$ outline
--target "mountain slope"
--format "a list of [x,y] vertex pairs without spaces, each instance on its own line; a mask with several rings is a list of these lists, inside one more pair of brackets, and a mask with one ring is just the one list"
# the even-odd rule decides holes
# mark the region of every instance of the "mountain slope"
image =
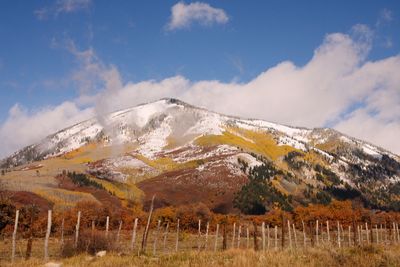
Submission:
[[90,119],[49,136],[37,144],[26,147],[0,162],[1,169],[13,170],[5,176],[20,175],[33,166],[40,166],[41,175],[53,176],[65,169],[88,173],[94,179],[117,186],[124,192],[119,197],[140,199],[146,203],[153,194],[157,194],[158,206],[203,202],[216,211],[229,212],[233,210],[232,201],[235,193],[246,183],[249,172],[258,166],[269,164],[279,171],[272,180],[273,187],[289,198],[292,205],[304,204],[321,201],[327,198],[348,198],[357,199],[372,207],[397,209],[400,203],[398,198],[400,191],[400,161],[399,157],[378,147],[344,135],[332,129],[310,129],[290,127],[260,120],[244,119],[219,114],[195,107],[175,99],[163,99],[158,101],[115,112],[102,117]]

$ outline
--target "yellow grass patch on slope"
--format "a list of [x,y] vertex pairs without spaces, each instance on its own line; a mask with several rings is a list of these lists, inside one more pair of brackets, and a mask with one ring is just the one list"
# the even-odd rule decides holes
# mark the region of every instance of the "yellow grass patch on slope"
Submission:
[[339,139],[334,139],[332,138],[323,143],[319,143],[314,146],[319,149],[327,152],[336,153],[337,151],[347,147],[347,144]]
[[90,179],[91,179],[102,185],[107,191],[112,192],[116,196],[121,199],[124,206],[128,205],[128,200],[135,201],[135,202],[141,200],[144,194],[135,184],[128,181],[126,183],[122,183],[114,181],[109,181],[104,179],[96,178],[91,176]]
[[142,155],[136,155],[136,158],[142,161],[149,166],[154,168],[163,172],[166,171],[170,171],[189,168],[195,168],[199,165],[197,160],[194,160],[182,163],[175,162],[175,161],[168,157],[164,157],[155,159],[149,159]]
[[37,190],[33,190],[33,192],[42,197],[54,203],[55,204],[55,208],[59,208],[72,207],[78,202],[83,201],[89,201],[98,202],[91,194],[83,192],[64,190],[66,189],[54,188],[45,188]]
[[305,161],[310,163],[314,165],[317,164],[321,165],[322,166],[327,166],[327,162],[324,159],[324,157],[320,157],[322,156],[318,153],[312,150],[311,150],[306,153],[304,153],[304,159]]
[[289,152],[298,150],[288,145],[278,145],[270,134],[262,131],[255,131],[244,129],[230,127],[225,130],[222,135],[208,135],[202,136],[196,139],[196,144],[203,146],[225,144],[239,147],[250,152],[262,155],[274,161],[276,161],[281,157],[285,155]]

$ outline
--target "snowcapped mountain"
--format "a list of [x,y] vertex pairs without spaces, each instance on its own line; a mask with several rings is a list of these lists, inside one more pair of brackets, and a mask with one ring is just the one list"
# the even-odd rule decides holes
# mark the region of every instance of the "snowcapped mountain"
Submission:
[[250,168],[270,162],[279,171],[272,184],[285,195],[291,195],[293,203],[306,203],[310,201],[318,201],[318,192],[323,192],[334,198],[357,197],[372,207],[387,208],[395,208],[400,190],[400,160],[398,156],[373,145],[342,134],[334,130],[325,128],[311,129],[290,127],[260,120],[246,119],[223,115],[192,106],[176,99],[163,99],[158,101],[115,112],[85,121],[51,135],[40,142],[22,149],[0,162],[0,168],[18,170],[19,166],[25,166],[40,161],[43,166],[52,159],[63,159],[62,168],[68,169],[69,165],[78,164],[89,174],[95,177],[137,186],[145,195],[145,200],[152,194],[157,193],[160,206],[199,201],[205,202],[217,211],[228,211],[232,209],[231,203],[233,196],[247,180]]

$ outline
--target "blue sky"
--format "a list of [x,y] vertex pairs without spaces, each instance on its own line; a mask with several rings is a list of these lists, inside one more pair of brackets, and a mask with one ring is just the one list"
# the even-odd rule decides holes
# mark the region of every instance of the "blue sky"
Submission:
[[[13,120],[10,111],[17,103],[19,112],[29,119],[38,113],[54,109],[67,101],[72,101],[81,112],[94,104],[76,100],[84,96],[93,96],[104,91],[103,80],[93,73],[87,75],[95,85],[82,89],[82,82],[73,77],[80,72],[86,75],[87,65],[78,54],[88,50],[94,54],[89,60],[101,70],[116,68],[123,88],[130,83],[154,80],[159,82],[170,77],[181,77],[190,83],[215,80],[223,84],[249,84],[264,72],[288,60],[296,67],[301,68],[311,62],[318,48],[323,46],[330,34],[339,33],[349,37],[360,46],[366,44],[368,48],[354,65],[357,68],[370,62],[375,62],[399,56],[400,47],[400,1],[207,1],[201,2],[203,11],[191,1],[180,2],[188,16],[182,24],[171,28],[172,9],[179,1],[127,1],[60,0],[56,1],[2,1],[0,5],[0,124],[3,129]],[[359,99],[346,99],[341,109],[321,119],[310,121],[269,115],[258,112],[236,112],[240,115],[259,117],[284,123],[304,124],[304,126],[331,126],[378,144],[381,137],[370,138],[342,125],[352,113],[370,103],[366,98],[369,89],[365,89]],[[385,121],[385,125],[392,124],[396,131],[399,127],[400,116],[393,115]],[[183,99],[197,104],[197,100],[187,96]],[[201,100],[200,104],[214,108],[215,106]],[[222,109],[222,111],[235,114],[235,110]],[[209,22],[204,16],[204,12],[211,16]],[[29,141],[36,141],[45,131]],[[387,143],[381,143],[385,148],[392,148]],[[357,39],[361,33],[362,45]],[[396,96],[399,90],[391,89]],[[141,101],[136,97],[132,104]],[[400,151],[400,147],[391,150]],[[50,127],[48,131],[58,128]]]

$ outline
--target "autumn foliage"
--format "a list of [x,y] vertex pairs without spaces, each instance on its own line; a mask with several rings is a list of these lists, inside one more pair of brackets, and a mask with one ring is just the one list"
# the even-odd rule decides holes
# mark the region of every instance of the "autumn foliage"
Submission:
[[[390,226],[392,222],[400,220],[400,213],[392,212],[375,211],[366,209],[360,205],[356,205],[350,201],[339,201],[333,200],[330,205],[312,204],[306,207],[302,206],[297,207],[291,212],[284,211],[280,209],[274,209],[263,215],[251,216],[237,214],[225,215],[213,213],[205,204],[199,203],[175,207],[165,207],[154,210],[151,222],[151,227],[155,227],[159,219],[165,226],[168,222],[171,226],[175,225],[178,219],[180,220],[180,226],[183,231],[189,231],[196,232],[198,225],[198,220],[202,221],[202,228],[208,221],[210,225],[210,229],[213,229],[217,223],[231,225],[235,222],[239,224],[246,224],[250,225],[253,221],[260,225],[263,222],[272,227],[276,226],[281,227],[283,220],[289,220],[300,228],[304,222],[307,226],[317,220],[321,222],[330,221],[334,222],[338,221],[344,226],[349,226],[366,222],[373,225],[385,225]],[[109,215],[110,224],[109,226],[110,230],[117,230],[121,221],[122,223],[122,230],[132,230],[133,224],[135,218],[139,218],[139,227],[144,227],[148,214],[139,207],[112,209],[97,202],[78,202],[75,207],[62,211],[54,211],[53,216],[52,233],[61,231],[62,222],[64,219],[64,231],[65,235],[74,234],[78,211],[81,211],[81,229],[90,229],[93,223],[96,230],[104,230],[106,226],[106,219]],[[19,231],[26,237],[32,227],[33,232],[35,237],[43,237],[45,233],[47,218],[45,211],[40,211],[33,207],[20,207],[20,214]],[[2,230],[2,234],[11,234],[13,223],[12,216],[4,216],[4,223],[8,225]],[[10,206],[10,210],[16,209]]]

